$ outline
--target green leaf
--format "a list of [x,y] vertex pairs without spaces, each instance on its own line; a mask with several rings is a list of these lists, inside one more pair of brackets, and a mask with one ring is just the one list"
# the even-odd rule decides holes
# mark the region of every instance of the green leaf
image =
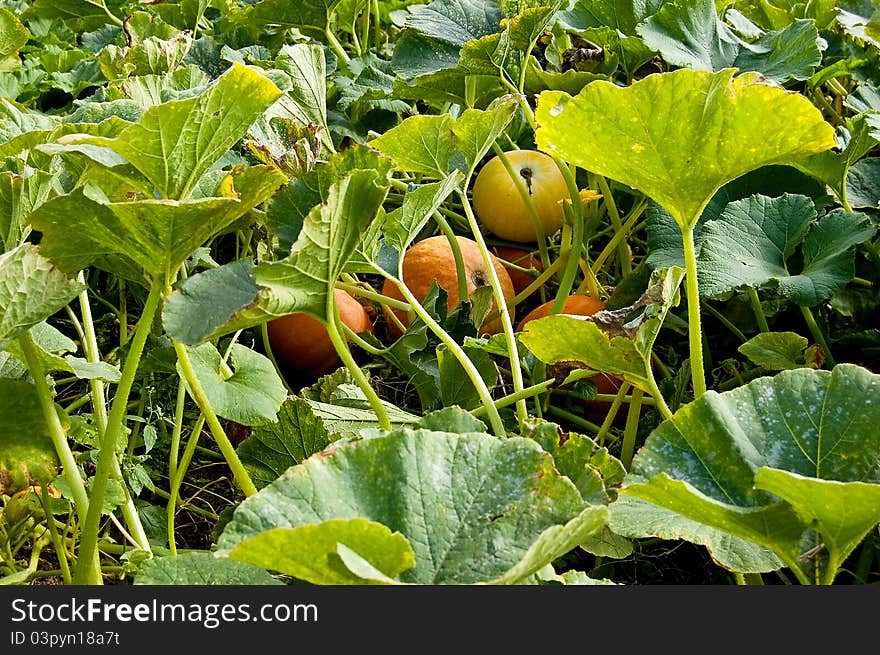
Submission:
[[684,540],[694,544],[705,546],[709,554],[718,565],[728,570],[743,573],[759,573],[776,571],[785,565],[771,550],[713,527],[689,519],[673,511],[630,495],[622,494],[609,507],[610,512],[609,527],[614,533],[633,539],[653,537],[669,540]]
[[[328,431],[341,437],[357,437],[365,430],[378,428],[378,421],[374,412],[360,390],[352,384],[348,390],[360,392],[357,404],[346,404],[330,403],[313,400],[307,401],[314,415],[322,421],[324,426]],[[403,426],[417,422],[420,417],[400,409],[387,401],[382,401],[391,422],[395,426]]]
[[[839,364],[831,372],[803,368],[752,381],[743,387],[721,394],[709,391],[695,402],[685,406],[653,432],[635,458],[631,472],[621,491],[677,512],[687,518],[771,549],[803,581],[830,581],[855,546],[880,519],[880,476],[877,469],[880,435],[875,428],[880,416],[880,407],[874,402],[880,389],[880,376],[852,364]],[[824,550],[812,550],[821,543]]]
[[[683,230],[693,228],[706,204],[720,187],[744,173],[774,163],[783,163],[834,147],[833,130],[807,98],[761,82],[755,74],[734,75],[733,69],[714,73],[682,69],[668,73],[650,75],[623,89],[602,81],[593,82],[574,98],[560,92],[544,92],[539,96],[537,142],[541,149],[594,172],[599,173],[640,190],[668,210]],[[675,130],[669,130],[668,116],[676,116]]]
[[664,0],[577,0],[569,10],[561,13],[560,20],[571,28],[580,30],[593,27],[611,27],[623,34],[632,36],[636,35],[636,27],[660,9],[664,5]]
[[278,262],[260,264],[254,271],[255,282],[267,288],[274,315],[279,316],[296,311],[308,313],[325,323],[328,319],[328,297],[332,297],[332,288],[348,260],[358,247],[362,234],[375,216],[387,193],[387,186],[383,186],[377,170],[354,170],[350,174],[331,185],[326,203],[316,207],[307,216],[301,232],[288,257]]
[[12,11],[5,7],[0,9],[0,73],[6,73],[19,70],[22,62],[19,58],[19,49],[26,44],[30,37],[30,32],[18,19]]
[[372,149],[358,145],[352,145],[341,152],[331,155],[326,162],[320,162],[312,170],[301,177],[293,180],[269,202],[266,218],[267,225],[278,242],[276,250],[281,258],[289,255],[291,248],[298,238],[304,221],[314,207],[328,201],[331,186],[340,181],[351,172],[358,169],[373,169],[379,173],[379,180],[386,179],[394,167],[393,162]]
[[209,553],[185,553],[172,557],[154,557],[142,563],[132,584],[157,586],[224,585],[283,585],[281,581],[275,579],[266,571],[260,567],[245,563],[216,557]]
[[383,226],[383,231],[386,244],[394,248],[399,254],[404,252],[447,198],[458,186],[462,180],[461,172],[455,171],[444,178],[442,182],[421,185],[408,191],[405,196],[401,207],[386,215]]
[[186,345],[196,345],[216,335],[219,330],[233,319],[237,313],[249,307],[261,290],[251,275],[255,263],[249,259],[243,259],[201,272],[182,281],[167,299],[163,308],[163,322],[168,335]]
[[768,370],[787,370],[805,367],[806,363],[804,352],[808,345],[808,340],[794,332],[768,332],[760,333],[738,347],[738,351],[747,357],[751,362]]
[[[240,505],[218,540],[219,553],[226,554],[246,539],[275,528],[296,528],[334,519],[362,518],[380,523],[408,538],[415,554],[415,567],[400,574],[401,581],[422,584],[489,582],[497,579],[528,557],[530,569],[571,542],[565,536],[585,534],[584,522],[601,529],[602,521],[596,519],[606,508],[586,506],[572,483],[555,471],[551,459],[534,441],[517,438],[502,440],[483,434],[460,435],[422,430],[400,430],[382,435],[333,447],[293,468]],[[544,556],[529,552],[534,543]],[[562,527],[576,519],[568,531]]]
[[837,128],[838,149],[818,153],[791,163],[792,165],[824,182],[830,186],[839,199],[845,198],[847,178],[850,167],[877,146],[878,138],[874,135],[870,117],[877,114],[870,112],[846,119],[845,123]]
[[594,504],[606,504],[616,496],[616,487],[620,485],[626,475],[626,469],[618,459],[610,454],[607,448],[601,447],[589,437],[571,432],[564,432],[554,423],[544,422],[530,428],[530,437],[536,440],[544,450],[552,455],[557,470],[574,482],[585,501]]
[[493,582],[493,584],[518,584],[537,572],[549,563],[583,543],[602,529],[608,521],[608,509],[603,506],[590,506],[563,526],[554,526],[543,532],[522,557],[520,561]]
[[[702,248],[698,260],[698,268],[701,294],[708,297],[717,297],[741,286],[758,287],[774,281],[783,296],[803,306],[813,306],[829,298],[845,286],[854,274],[854,247],[874,235],[875,229],[867,216],[836,210],[815,222],[816,212],[813,202],[805,196],[787,194],[778,198],[756,196],[728,204],[718,219],[707,223],[702,231]],[[789,270],[788,261],[801,243],[803,256],[803,266],[800,274]]]
[[880,157],[868,157],[857,162],[848,170],[846,179],[847,197],[849,205],[853,208],[868,208],[875,209],[880,208]]
[[210,78],[199,68],[193,64],[181,67],[169,74],[155,75],[129,76],[123,80],[109,83],[107,87],[108,95],[112,98],[126,98],[135,102],[144,110],[172,99],[175,93],[186,92],[205,86],[210,82]]
[[290,75],[292,86],[288,94],[293,101],[294,116],[303,126],[314,125],[320,126],[323,130],[318,134],[332,150],[333,143],[330,139],[326,112],[327,102],[326,61],[323,47],[311,44],[294,44],[282,46],[275,61],[277,67]]
[[169,280],[183,262],[200,246],[211,238],[221,233],[246,212],[269,197],[285,180],[284,175],[271,167],[257,166],[232,173],[228,180],[237,197],[225,198],[218,197],[187,201],[165,200],[139,200],[131,202],[106,202],[99,191],[91,187],[85,192],[80,188],[67,195],[56,197],[41,205],[31,216],[32,225],[43,232],[42,249],[63,270],[75,272],[95,262],[105,267],[106,263],[98,258],[114,255],[124,258],[156,280]]
[[406,27],[417,31],[426,36],[459,46],[479,37],[499,31],[499,26],[502,16],[498,3],[488,0],[434,0],[426,5],[415,5],[410,8],[410,14],[406,22]]
[[64,307],[83,290],[84,286],[66,276],[48,259],[42,255],[40,247],[27,243],[0,255],[0,350],[4,349],[11,341]]
[[108,80],[120,80],[133,76],[172,73],[180,66],[192,46],[191,33],[181,32],[168,39],[151,37],[131,46],[119,46],[109,44],[98,53],[97,58],[100,64],[101,71]]
[[665,4],[660,11],[638,26],[637,31],[649,47],[660,52],[664,59],[671,64],[697,70],[719,71],[728,68],[736,68],[742,71],[756,71],[782,83],[791,79],[806,80],[822,59],[818,31],[811,20],[797,20],[778,31],[765,34],[751,42],[743,41],[717,14],[714,0],[676,0]]
[[270,529],[240,542],[229,553],[229,558],[283,573],[313,584],[363,584],[368,582],[350,570],[338,551],[339,546],[344,546],[356,553],[382,574],[392,579],[414,566],[414,552],[406,538],[377,522],[357,518],[349,520],[336,519],[299,527]]
[[[436,348],[440,401],[443,406],[459,406],[465,409],[474,409],[483,405],[480,396],[472,382],[466,377],[466,373],[460,362],[443,344]],[[465,352],[490,390],[494,388],[498,382],[499,375],[496,363],[489,354],[483,351],[465,346]]]
[[324,426],[322,420],[315,415],[306,400],[297,398],[290,398],[285,401],[279,410],[276,423],[255,428],[249,437],[238,447],[237,452],[257,488],[261,488],[272,482],[292,466],[299,464],[312,455],[328,447],[335,438]]
[[234,23],[243,25],[262,26],[268,25],[289,27],[310,28],[323,33],[326,28],[334,11],[342,0],[302,0],[294,4],[284,0],[262,0],[243,7],[232,9],[229,13],[229,20]]
[[243,425],[251,426],[274,422],[287,394],[286,389],[269,359],[245,346],[235,343],[232,347],[229,358],[230,367],[233,371],[232,377],[226,377],[222,369],[220,354],[211,343],[188,349],[193,368],[212,407],[219,416]]
[[32,484],[47,485],[54,480],[57,474],[58,459],[50,435],[50,430],[41,408],[40,400],[35,387],[27,382],[4,379],[0,379],[0,494],[11,494]]
[[[683,277],[683,271],[677,267],[654,274],[654,282],[634,306],[615,311],[605,310],[590,317],[577,317],[558,315],[530,321],[518,339],[541,361],[549,364],[561,362],[579,362],[590,368],[624,377],[626,381],[650,393],[650,360],[652,347],[665,317],[673,303],[677,303],[677,291]],[[631,318],[634,309],[642,313],[638,320]]]
[[245,134],[247,129],[281,94],[280,90],[267,78],[252,69],[239,64],[234,65],[198,96],[171,101],[147,109],[137,123],[126,128],[113,139],[67,137],[63,140],[68,143],[86,143],[110,148],[126,159],[156,186],[166,199],[185,199],[200,179],[230,147]]
[[55,193],[54,184],[57,177],[41,170],[31,169],[19,174],[8,171],[0,173],[0,250],[9,250],[18,245],[29,231],[26,226],[27,219],[30,213]]
[[505,95],[490,110],[467,109],[456,119],[449,114],[439,115],[415,115],[373,140],[369,144],[396,162],[400,170],[422,173],[438,179],[445,178],[457,169],[469,176],[485,154],[511,121],[518,106],[516,99]]

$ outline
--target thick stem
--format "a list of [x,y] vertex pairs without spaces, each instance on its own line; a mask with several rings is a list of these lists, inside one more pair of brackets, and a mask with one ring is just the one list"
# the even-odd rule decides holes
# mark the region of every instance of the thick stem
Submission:
[[612,400],[612,404],[599,430],[596,435],[595,440],[597,444],[602,445],[606,436],[610,429],[622,403],[624,398],[627,394],[632,385],[627,382],[623,382]]
[[64,582],[68,585],[72,583],[72,579],[67,556],[67,550],[63,538],[58,531],[51,509],[49,499],[49,493],[46,487],[41,487],[41,494],[38,494],[46,519],[46,523],[54,548]]
[[760,332],[769,332],[770,330],[757,290],[753,287],[749,287],[748,291],[749,298]]
[[170,477],[171,484],[166,513],[167,519],[167,534],[170,552],[173,556],[177,553],[175,537],[175,522],[177,501],[184,476],[195,452],[205,421],[205,417],[202,413],[196,421],[179,464],[175,471],[175,475]]
[[[498,399],[493,402],[494,406],[498,409],[511,405],[520,400],[536,396],[547,390],[555,380],[555,377],[540,383],[526,388],[519,392],[508,395]],[[482,406],[471,411],[472,415],[478,417],[488,412],[486,408]]]
[[688,331],[692,378],[695,400],[704,394],[707,389],[706,385],[703,355],[699,289],[698,285],[696,256],[693,227],[682,231],[686,269],[685,285],[686,290],[688,321]]
[[565,240],[560,257],[564,262],[563,274],[551,310],[551,314],[557,314],[563,311],[567,299],[571,293],[575,278],[579,270],[579,265],[583,241],[583,233],[584,225],[582,212],[575,213],[566,206],[566,214],[570,216],[573,222],[571,227],[565,225],[564,232],[568,233],[569,239]]
[[635,450],[635,442],[641,409],[641,403],[643,392],[641,389],[635,388],[632,395],[632,400],[629,406],[624,432],[623,442],[621,449],[621,462],[626,469],[630,470]]
[[176,340],[173,343],[182,375],[187,384],[189,392],[203,414],[214,438],[243,493],[248,497],[256,494],[257,490],[224,430],[193,368],[185,346]]
[[[507,306],[497,271],[493,263],[485,240],[480,230],[474,213],[464,191],[458,191],[475,240],[480,250],[484,266],[488,275],[495,299],[496,305],[499,309],[503,328],[507,343],[507,347],[514,393],[523,391],[524,383],[515,334],[510,312]],[[519,423],[521,427],[528,418],[528,412],[525,400],[519,400],[516,404],[516,412]]]
[[621,237],[618,241],[617,251],[621,269],[621,273],[624,277],[632,272],[632,261],[631,263],[632,254],[626,239],[627,235],[609,185],[605,177],[597,174],[596,179],[599,187],[599,191],[602,193],[611,223],[616,235],[621,233]]
[[[79,467],[69,446],[64,428],[57,413],[51,391],[45,379],[45,374],[40,363],[38,351],[28,330],[17,338],[29,372],[33,378],[44,418],[49,429],[49,435],[62,466],[62,473],[72,493],[77,515],[81,524],[85,522],[89,514],[90,500],[79,472]],[[96,552],[88,553],[88,559],[84,559],[80,551],[80,566],[100,582],[100,563]]]
[[434,217],[441,231],[446,237],[452,252],[455,264],[459,300],[463,301],[468,298],[467,279],[463,258],[455,233],[449,224],[439,212],[435,212]]
[[103,503],[109,479],[114,470],[116,447],[124,426],[128,401],[135,379],[138,368],[164,288],[163,283],[153,283],[134,333],[108,419],[107,427],[100,440],[99,455],[96,471],[93,479],[88,514],[82,530],[79,557],[75,570],[74,579],[75,584],[100,584],[100,577],[96,578],[83,562],[84,556],[90,559],[95,555]]
[[[119,461],[114,457],[113,470],[113,477],[121,483],[125,499],[121,507],[122,514],[128,528],[136,540],[140,548],[148,553],[152,552],[149,540],[128,487],[124,479]],[[98,344],[87,289],[78,296],[82,315],[82,327],[83,345],[86,357],[89,362],[96,363],[101,361],[100,349]],[[93,413],[99,434],[103,434],[107,427],[108,415],[107,417],[105,387],[103,381],[98,379],[89,380],[92,401]],[[78,277],[79,281],[85,284],[84,272],[80,271]]]
[[[475,366],[461,346],[434,320],[404,283],[397,279],[389,276],[409,303],[416,314],[450,351],[463,368],[465,372],[477,391],[483,405],[488,410],[488,418],[494,433],[499,437],[506,437],[506,432],[502,420],[484,380]],[[377,272],[387,276],[387,273],[376,267]]]
[[341,323],[333,294],[329,294],[327,332],[333,346],[343,363],[353,376],[357,385],[365,395],[376,416],[380,429],[389,431],[393,429],[389,416],[380,398],[359,366],[352,355],[339,329]]

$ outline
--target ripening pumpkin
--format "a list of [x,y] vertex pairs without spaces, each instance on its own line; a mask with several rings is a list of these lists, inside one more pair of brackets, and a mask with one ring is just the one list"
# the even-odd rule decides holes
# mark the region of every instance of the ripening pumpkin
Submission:
[[[445,235],[438,235],[421,240],[407,249],[403,261],[403,281],[418,300],[423,303],[434,281],[447,292],[447,310],[452,311],[459,303],[458,280],[453,251]],[[456,237],[463,260],[468,298],[477,288],[491,285],[489,274],[484,264],[480,249],[476,242],[463,236]],[[496,257],[490,253],[490,259],[499,279],[505,301],[510,301],[515,295],[512,281],[506,269]],[[409,324],[406,312],[385,306],[389,335],[394,339],[402,333],[387,313],[393,311],[405,326]],[[396,285],[387,278],[382,289],[383,295],[400,300],[405,300]],[[500,317],[481,326],[481,334],[494,334],[503,331]],[[497,304],[493,304],[490,313],[497,311]]]

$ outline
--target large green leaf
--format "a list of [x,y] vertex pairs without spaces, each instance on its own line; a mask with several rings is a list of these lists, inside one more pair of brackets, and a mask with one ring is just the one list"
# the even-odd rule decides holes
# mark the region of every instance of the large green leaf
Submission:
[[[283,573],[313,584],[364,584],[370,582],[392,582],[402,573],[414,565],[414,552],[406,538],[398,532],[394,532],[380,523],[357,518],[348,520],[332,519],[317,524],[288,528],[276,528],[261,532],[237,544],[229,553],[229,558]],[[350,569],[339,546],[352,551],[369,563],[381,575],[366,579]]]
[[[854,275],[854,250],[856,245],[871,238],[876,230],[867,216],[836,210],[816,221],[815,204],[805,196],[786,194],[776,199],[759,195],[728,204],[717,220],[708,221],[702,231],[702,249],[697,262],[701,293],[708,297],[717,297],[743,286],[756,288],[774,282],[783,296],[803,306],[813,306],[829,298],[845,286]],[[790,270],[792,255],[801,250],[801,272]]]
[[64,307],[84,289],[83,285],[69,278],[56,267],[54,263],[41,254],[41,248],[27,243],[0,255],[0,350],[4,349],[11,341]]
[[46,485],[54,480],[57,474],[58,459],[50,435],[49,427],[41,409],[40,400],[35,387],[27,382],[4,379],[0,379],[0,493],[11,494],[32,484]]
[[269,197],[287,179],[278,171],[261,165],[234,173],[227,178],[237,197],[219,197],[188,201],[164,200],[138,200],[131,202],[105,202],[99,191],[90,188],[54,198],[40,206],[31,216],[32,225],[43,232],[42,249],[63,270],[74,272],[91,264],[101,257],[112,255],[124,258],[156,280],[169,280],[183,262],[203,243],[221,233],[246,212]]
[[[518,338],[541,361],[549,364],[561,362],[579,362],[594,370],[616,374],[635,386],[650,393],[650,368],[651,350],[667,313],[673,304],[677,303],[677,291],[683,277],[682,268],[672,268],[654,275],[654,282],[635,306],[615,311],[604,310],[589,317],[577,317],[558,315],[530,321]],[[642,313],[638,321],[630,316],[635,309]],[[628,316],[629,322],[621,325]]]
[[118,46],[110,43],[100,51],[97,56],[103,75],[109,80],[121,80],[131,76],[163,74],[174,72],[182,63],[192,46],[192,35],[187,32],[180,32],[169,38],[165,39],[153,36],[130,46]]
[[331,155],[326,161],[320,162],[309,172],[301,177],[294,179],[270,201],[266,215],[266,223],[278,243],[276,250],[280,257],[286,257],[297,240],[306,218],[316,205],[328,202],[330,195],[330,189],[333,184],[339,182],[351,172],[358,169],[373,169],[379,173],[379,180],[385,180],[394,167],[393,162],[379,154],[376,150],[354,144],[341,152]]
[[326,61],[323,48],[313,44],[296,44],[282,46],[275,62],[276,66],[290,75],[292,86],[288,94],[294,102],[295,118],[305,125],[313,124],[322,127],[320,137],[332,148],[327,121],[327,102]]
[[266,571],[258,566],[226,559],[219,559],[208,553],[186,553],[171,557],[154,557],[142,563],[132,584],[139,585],[169,585],[173,586],[194,585],[280,585],[284,583],[274,578]]
[[279,477],[290,467],[302,463],[305,459],[327,447],[336,437],[328,432],[320,418],[316,416],[306,400],[298,398],[290,398],[283,403],[277,417],[277,422],[255,428],[249,437],[238,447],[237,452],[243,464],[247,469],[257,487],[262,488]]
[[165,199],[181,200],[187,197],[204,174],[243,136],[250,125],[281,95],[281,91],[267,78],[251,68],[236,63],[198,96],[168,102],[148,108],[139,121],[123,130],[117,137],[110,139],[70,136],[64,138],[65,143],[84,143],[110,148],[133,165],[159,189]]
[[233,372],[228,378],[221,365],[221,355],[211,343],[189,349],[189,355],[196,375],[212,407],[219,416],[249,426],[275,422],[277,414],[286,398],[287,391],[274,366],[268,358],[245,346],[237,343],[232,346],[229,358],[229,365]]
[[254,271],[256,283],[268,288],[267,296],[277,316],[297,311],[309,313],[325,323],[328,319],[328,305],[335,283],[348,260],[357,249],[363,233],[378,211],[387,193],[387,186],[383,185],[378,170],[355,170],[330,186],[327,202],[314,208],[307,216],[301,232],[288,257],[278,262],[260,264]]
[[2,7],[0,11],[0,74],[18,70],[21,66],[21,61],[18,56],[20,48],[25,45],[30,37],[29,31],[8,8]]
[[610,513],[609,526],[615,533],[630,538],[655,537],[668,540],[683,540],[705,547],[714,561],[726,569],[742,573],[760,573],[774,571],[784,566],[783,562],[771,551],[761,546],[710,526],[687,518],[679,513],[629,495],[621,495],[609,507]]
[[266,25],[292,27],[309,28],[323,33],[327,27],[333,13],[342,0],[301,0],[293,4],[287,0],[261,0],[233,10],[229,13],[230,21],[237,24],[253,26],[262,26]]
[[544,92],[539,96],[537,142],[541,149],[590,170],[637,188],[669,211],[683,230],[692,228],[712,196],[725,183],[761,166],[791,161],[835,146],[833,130],[807,98],[761,82],[759,75],[747,73],[734,77],[735,71],[729,69],[714,73],[684,69],[647,76],[625,89],[603,81],[592,82],[573,98],[561,92]]
[[458,435],[445,432],[406,429],[333,447],[306,460],[241,504],[217,541],[219,554],[226,554],[243,541],[273,528],[293,528],[317,524],[330,519],[365,518],[405,535],[415,552],[415,567],[400,574],[401,581],[419,583],[467,583],[493,581],[521,562],[537,542],[544,555],[530,560],[513,578],[533,570],[539,558],[546,564],[571,544],[558,529],[579,516],[572,532],[583,522],[598,530],[604,521],[591,521],[591,514],[607,512],[607,508],[585,505],[573,483],[556,472],[550,456],[531,440],[516,438],[501,440],[485,434]]
[[738,389],[720,394],[710,391],[695,402],[685,406],[653,432],[637,455],[622,491],[681,514],[687,518],[770,549],[804,581],[830,582],[846,557],[880,518],[880,433],[875,429],[880,416],[878,397],[880,377],[852,364],[840,364],[831,371],[800,369],[782,372],[771,378],[759,378]]
[[236,313],[248,307],[260,291],[251,274],[254,264],[250,259],[242,259],[210,269],[192,276],[181,282],[167,299],[163,308],[163,320],[168,335],[186,345],[197,345],[212,336],[234,317]]
[[457,64],[461,47],[470,41],[499,32],[502,13],[498,3],[490,0],[434,0],[428,4],[418,4],[411,7],[405,26],[395,45],[392,62],[394,71],[406,80],[453,67]]
[[648,46],[657,51],[671,64],[698,70],[719,71],[726,68],[737,68],[743,71],[756,71],[781,82],[791,79],[805,80],[822,60],[818,31],[811,20],[797,20],[778,31],[765,34],[752,42],[744,41],[718,17],[714,0],[675,0],[664,4],[660,11],[638,26],[637,31]]
[[513,97],[503,97],[489,110],[466,109],[457,119],[449,115],[418,115],[409,117],[400,124],[370,142],[371,145],[395,161],[401,170],[422,173],[438,179],[445,178],[457,169],[469,175],[511,121],[519,104]]

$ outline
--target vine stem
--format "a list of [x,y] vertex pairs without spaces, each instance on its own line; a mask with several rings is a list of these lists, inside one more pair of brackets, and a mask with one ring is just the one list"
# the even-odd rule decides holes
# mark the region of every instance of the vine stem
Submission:
[[629,382],[623,382],[614,396],[612,403],[600,428],[595,437],[595,442],[600,446],[604,445],[604,440],[610,429],[622,403],[624,398],[627,394],[632,386]]
[[702,345],[702,334],[700,310],[700,302],[697,272],[697,266],[693,227],[682,231],[686,269],[685,278],[685,283],[688,312],[688,333],[690,353],[692,378],[695,400],[704,394],[707,389],[705,375]]
[[249,497],[256,494],[257,490],[248,473],[241,462],[222,426],[193,368],[185,346],[176,340],[172,340],[182,376],[186,382],[189,392],[204,415],[209,428],[235,479],[245,495]]
[[456,236],[451,226],[439,212],[434,212],[433,216],[441,231],[445,236],[452,252],[455,265],[459,300],[463,301],[468,298],[467,279],[463,258]]
[[596,175],[595,178],[598,184],[599,190],[605,201],[605,205],[613,227],[616,233],[623,233],[621,237],[617,242],[618,257],[620,264],[622,276],[628,275],[632,271],[631,260],[632,255],[629,246],[626,240],[626,231],[615,202],[609,185],[605,177],[601,175]]
[[757,290],[753,287],[748,287],[748,294],[749,298],[760,332],[769,332],[770,330]]
[[205,421],[205,417],[202,413],[196,421],[179,464],[175,470],[175,474],[169,478],[171,483],[166,512],[167,520],[167,533],[169,549],[172,555],[177,555],[175,535],[175,522],[177,501],[184,476],[195,452]]
[[[518,393],[524,391],[524,384],[512,319],[502,290],[498,273],[493,263],[485,240],[479,228],[476,218],[465,191],[459,190],[464,210],[472,231],[475,240],[479,247],[485,268],[488,275],[495,299],[499,311],[506,340],[514,393]],[[516,414],[520,426],[524,425],[528,417],[528,411],[525,399],[516,401]]]
[[825,336],[818,324],[810,308],[802,305],[800,307],[803,316],[811,333],[824,352],[826,360],[826,366],[833,368],[836,364]]
[[[502,408],[513,404],[519,400],[529,398],[538,395],[546,390],[555,382],[555,378],[551,378],[538,384],[525,388],[523,391],[505,396],[494,401],[493,403],[496,408]],[[486,413],[487,409],[482,406],[471,411],[472,416],[478,417]]]
[[476,367],[460,345],[435,321],[419,302],[406,285],[378,267],[374,266],[377,272],[394,282],[415,313],[454,355],[465,371],[476,390],[483,405],[488,410],[488,418],[494,433],[501,438],[506,437],[506,431],[497,408],[485,383]]
[[[45,379],[45,373],[40,362],[38,350],[29,331],[25,331],[17,338],[28,369],[33,379],[43,415],[49,429],[49,435],[62,466],[62,473],[71,491],[79,520],[82,524],[88,515],[90,506],[90,500],[79,472],[79,467],[68,443],[66,433],[56,410],[52,392]],[[81,566],[100,581],[100,563],[96,553],[92,552],[87,560],[81,560]],[[51,520],[51,514],[46,519]]]
[[379,396],[370,384],[363,371],[354,359],[340,331],[339,327],[342,323],[339,316],[334,293],[329,293],[327,311],[328,317],[327,332],[333,346],[345,366],[352,374],[356,383],[366,397],[377,418],[380,429],[388,431],[393,429],[389,416]]
[[148,336],[164,290],[164,283],[154,282],[151,287],[132,339],[108,419],[107,426],[100,439],[98,463],[92,484],[89,509],[83,526],[79,555],[75,569],[74,584],[100,584],[100,574],[96,578],[94,570],[89,570],[87,562],[95,557],[97,545],[99,527],[104,499],[109,479],[114,470],[116,446],[124,426],[128,401]]
[[63,538],[58,531],[51,509],[48,497],[49,493],[46,487],[42,487],[39,497],[46,519],[46,523],[55,551],[64,582],[68,585],[72,583],[72,579],[67,556],[66,546]]
[[632,401],[629,406],[624,432],[623,442],[621,448],[621,462],[628,472],[631,468],[632,462],[635,450],[635,442],[637,434],[638,423],[640,415],[642,397],[644,392],[638,388],[634,388],[632,395]]
[[[128,528],[140,549],[152,554],[152,549],[129,489],[124,479],[119,461],[114,456],[113,469],[113,476],[121,482],[125,500],[121,507],[122,514]],[[101,361],[101,357],[88,295],[88,288],[80,293],[79,301],[82,318],[81,328],[82,330],[83,346],[87,361],[97,363]],[[96,426],[100,435],[106,430],[107,424],[106,396],[104,382],[99,379],[93,379],[89,381],[93,410]],[[80,271],[77,278],[84,286],[86,282],[84,272]]]

